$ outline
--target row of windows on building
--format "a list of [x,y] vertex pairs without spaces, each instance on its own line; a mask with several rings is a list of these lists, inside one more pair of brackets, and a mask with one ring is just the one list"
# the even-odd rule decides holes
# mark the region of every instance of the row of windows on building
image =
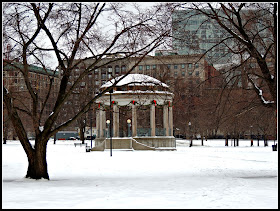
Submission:
[[[179,66],[181,69],[185,69],[187,67],[188,69],[192,69],[194,65],[192,63],[188,63],[186,64],[168,64],[166,65],[168,69],[179,69]],[[151,70],[149,69],[155,70],[157,69],[157,65],[140,65],[136,68],[139,70]],[[199,68],[199,64],[195,64],[195,68]]]
[[[113,68],[112,66],[108,66],[107,68],[101,68],[101,72],[101,74],[106,72],[113,73],[113,71],[117,76],[117,74],[126,73],[127,68],[126,67],[125,65],[119,66],[117,65]],[[180,66],[182,70],[186,68],[191,69],[194,68],[192,67],[199,68],[199,64],[188,63],[186,64],[168,64],[166,65],[168,69],[179,69]],[[156,70],[158,67],[158,65],[154,64],[152,65],[139,65],[135,68],[138,70]],[[93,72],[96,74],[98,74],[100,71],[99,69],[97,69]],[[78,72],[81,70],[77,68],[75,71]],[[114,71],[113,70],[114,68]]]
[[[142,71],[144,72],[139,72],[137,73],[142,73],[148,75],[150,75],[155,78],[159,77],[163,77],[166,73],[168,77],[173,77],[174,75],[174,78],[181,77],[186,77],[186,75],[191,76],[193,76],[200,77],[201,75],[200,71],[193,71],[189,70],[191,71],[174,71],[172,76],[170,73],[171,72],[165,72],[167,73],[162,72],[157,74],[158,73],[154,73],[152,74]],[[95,84],[97,86],[98,86],[102,85],[112,78],[112,75],[108,73],[105,73],[101,75],[100,82],[96,77]]]
[[[14,83],[17,83],[22,80],[22,81],[24,80],[21,72],[17,71],[3,71],[3,77],[11,79],[14,79]],[[31,80],[43,81],[48,82],[49,80],[49,76],[47,75],[40,74],[32,72],[29,72],[28,75]]]
[[[11,88],[12,91],[26,91],[27,89],[24,79],[21,72],[17,71],[3,71],[3,82],[5,86]],[[32,87],[38,90],[38,92],[40,92],[47,89],[48,88],[50,83],[49,78],[47,75],[39,74],[35,72],[30,72],[28,73],[30,80],[30,84],[31,82]],[[54,79],[54,83],[53,85],[55,89],[57,89],[58,83],[58,78],[56,78]]]
[[[101,81],[102,85],[106,80],[110,80],[113,76],[117,76],[121,74],[125,74],[127,70],[126,66],[124,65],[121,66],[117,65],[115,67],[109,66],[106,68],[96,69],[93,74],[89,74],[88,76],[91,81],[92,78],[94,73],[95,85],[99,86]],[[183,64],[168,64],[163,66],[166,66],[168,70],[174,70],[174,77],[177,77],[181,75],[183,77],[187,75],[191,76],[195,74],[195,76],[199,76],[200,73],[197,69],[195,72],[193,67],[195,67],[195,69],[199,68],[199,64],[187,63]],[[136,73],[151,75],[152,77],[163,76],[165,73],[161,71],[157,73],[156,71],[161,65],[152,64],[154,65],[138,65],[135,69]],[[75,71],[77,74],[74,73],[74,78],[78,77],[80,69],[76,68]],[[171,76],[169,72],[167,72],[168,76]],[[70,79],[71,81],[71,76]]]

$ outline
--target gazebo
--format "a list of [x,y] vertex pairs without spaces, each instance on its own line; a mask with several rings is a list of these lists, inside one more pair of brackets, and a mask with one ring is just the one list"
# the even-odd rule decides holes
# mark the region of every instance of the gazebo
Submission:
[[[169,87],[164,83],[152,77],[141,74],[129,74],[119,82],[120,76],[111,80],[101,86],[101,91],[111,86],[117,81],[119,81],[110,93],[107,92],[97,100],[96,111],[96,122],[97,136],[95,140],[95,147],[91,149],[92,151],[110,149],[108,148],[117,149],[144,150],[161,150],[165,149],[174,150],[176,149],[175,138],[173,135],[173,120],[172,107],[173,93],[169,92]],[[131,124],[131,133],[126,136],[128,137],[120,137],[119,129],[120,121],[119,112],[121,106],[129,106],[131,109],[131,115],[132,119],[127,120],[128,124]],[[137,111],[140,106],[144,106],[149,107],[150,119],[149,128],[137,128]],[[162,112],[163,128],[156,128],[156,106],[161,106]],[[106,126],[106,112],[111,112],[111,118],[112,134]],[[107,126],[111,122],[107,119]]]

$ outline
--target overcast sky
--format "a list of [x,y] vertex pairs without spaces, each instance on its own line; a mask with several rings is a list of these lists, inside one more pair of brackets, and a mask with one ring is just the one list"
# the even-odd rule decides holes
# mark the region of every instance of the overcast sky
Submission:
[[[133,6],[135,3],[140,5],[142,9],[146,9],[150,8],[160,2],[119,2],[121,3],[125,3],[126,8],[129,8],[130,11],[133,11],[134,7]],[[47,60],[47,66],[52,69],[54,70],[58,65],[58,63],[54,53],[53,52],[53,57]],[[110,25],[106,27],[106,31],[110,31],[110,27],[111,29]],[[50,43],[50,47],[51,45],[49,39],[46,39],[45,42]],[[112,24],[112,28],[111,30],[114,30],[115,25],[114,27]],[[99,21],[100,23],[100,18],[102,18],[103,15],[100,16],[102,17],[99,17]],[[106,19],[103,20],[106,21]],[[116,3],[118,3],[117,1]]]

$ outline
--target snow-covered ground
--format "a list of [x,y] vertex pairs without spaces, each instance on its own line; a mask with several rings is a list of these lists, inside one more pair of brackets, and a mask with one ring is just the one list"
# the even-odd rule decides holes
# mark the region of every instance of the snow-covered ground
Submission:
[[157,208],[163,209],[168,208],[254,208],[278,208],[278,152],[272,150],[273,141],[269,141],[269,147],[264,147],[262,142],[257,147],[257,141],[254,141],[254,146],[250,148],[250,140],[240,141],[240,146],[235,148],[229,140],[229,147],[224,147],[224,140],[212,140],[204,141],[204,146],[200,146],[202,141],[194,141],[194,147],[189,147],[189,140],[177,140],[177,151],[114,151],[111,158],[110,151],[98,152],[86,152],[84,146],[74,147],[73,141],[57,141],[55,145],[50,140],[47,151],[47,158],[50,180],[32,180],[24,178],[27,168],[27,159],[19,141],[8,141],[7,144],[2,144],[2,208],[26,208],[30,209],[51,208]]

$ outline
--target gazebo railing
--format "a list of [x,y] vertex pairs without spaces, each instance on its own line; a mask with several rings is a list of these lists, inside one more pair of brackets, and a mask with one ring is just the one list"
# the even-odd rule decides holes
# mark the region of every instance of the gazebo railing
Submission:
[[137,136],[151,136],[151,128],[137,128]]
[[[151,128],[137,128],[137,136],[151,136]],[[155,130],[156,136],[165,136],[166,134],[166,129],[164,128],[156,128]]]
[[166,129],[164,128],[156,128],[155,130],[156,136],[166,136]]
[[[143,137],[147,136],[151,136],[151,128],[137,128],[137,136]],[[166,136],[166,129],[164,128],[155,128],[156,137],[157,136]],[[119,130],[119,136],[122,137],[127,137],[127,131]],[[109,138],[110,136],[108,129],[103,129],[103,133],[106,138]],[[113,130],[112,132],[112,137],[113,135]]]

